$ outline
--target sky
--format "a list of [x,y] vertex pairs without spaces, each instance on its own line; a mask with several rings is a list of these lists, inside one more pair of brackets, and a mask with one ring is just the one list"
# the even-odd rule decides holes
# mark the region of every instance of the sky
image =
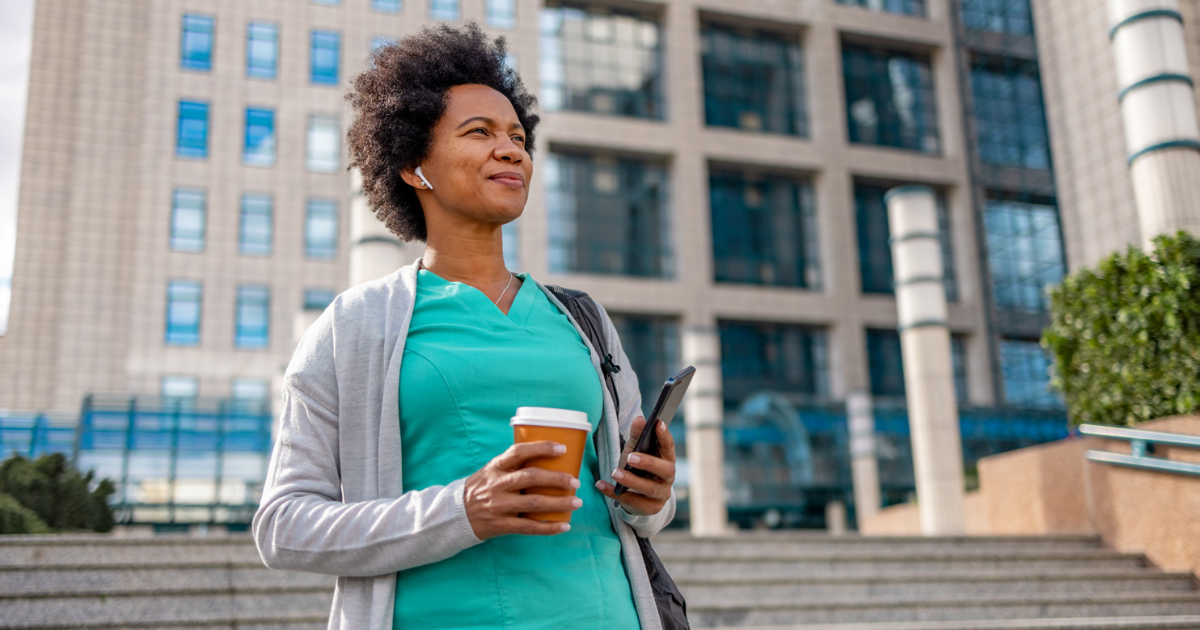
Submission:
[[16,227],[17,201],[21,148],[28,81],[33,5],[33,0],[2,0],[0,4],[0,336],[6,331],[11,295],[11,284]]

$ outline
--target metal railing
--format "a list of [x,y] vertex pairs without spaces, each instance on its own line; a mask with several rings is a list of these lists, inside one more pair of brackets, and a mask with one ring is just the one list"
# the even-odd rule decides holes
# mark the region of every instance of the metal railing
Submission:
[[1200,464],[1175,461],[1153,456],[1155,444],[1196,449],[1200,449],[1200,436],[1196,436],[1098,425],[1079,425],[1079,431],[1081,435],[1110,439],[1130,441],[1132,452],[1128,455],[1106,451],[1088,450],[1085,457],[1090,461],[1147,470],[1195,476],[1200,476]]

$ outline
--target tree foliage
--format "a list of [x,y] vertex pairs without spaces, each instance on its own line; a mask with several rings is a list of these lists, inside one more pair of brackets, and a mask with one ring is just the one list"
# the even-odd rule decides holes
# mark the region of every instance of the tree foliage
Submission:
[[1129,425],[1171,415],[1194,413],[1200,408],[1200,241],[1184,231],[1175,235],[1155,237],[1151,253],[1134,247],[1104,259],[1095,270],[1086,269],[1070,274],[1061,285],[1050,290],[1052,323],[1043,333],[1042,344],[1055,358],[1051,385],[1063,393],[1072,423]]
[[[37,530],[41,527],[56,531],[84,531],[107,532],[114,527],[114,516],[107,499],[116,491],[113,484],[108,478],[96,482],[93,471],[83,474],[71,467],[62,453],[46,454],[33,461],[16,454],[0,464],[0,497],[7,496],[28,513],[13,509],[10,502],[0,502],[0,533],[44,533]],[[28,519],[29,513],[41,521],[41,525]],[[9,522],[16,529],[25,531],[9,531]]]

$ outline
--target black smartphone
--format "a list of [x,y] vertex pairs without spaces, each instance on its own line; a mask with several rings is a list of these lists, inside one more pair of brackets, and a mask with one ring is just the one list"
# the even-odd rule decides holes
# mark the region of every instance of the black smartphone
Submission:
[[[660,419],[668,427],[675,414],[683,396],[695,373],[694,366],[688,366],[666,381],[661,391],[650,416],[632,452],[658,456],[658,441],[655,426]],[[623,470],[629,473],[645,478],[654,477],[653,473],[639,469],[630,468],[627,463]],[[621,494],[628,488],[618,483],[614,489],[614,494]]]

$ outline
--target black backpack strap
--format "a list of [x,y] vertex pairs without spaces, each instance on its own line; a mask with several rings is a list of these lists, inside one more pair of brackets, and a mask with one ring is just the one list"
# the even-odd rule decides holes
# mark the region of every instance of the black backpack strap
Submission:
[[621,367],[615,363],[603,333],[603,326],[599,308],[592,298],[585,292],[565,288],[555,285],[546,285],[547,289],[564,305],[585,333],[601,360],[601,366],[606,385],[612,397],[617,416],[620,416],[620,403],[615,382],[612,375],[621,371]]

